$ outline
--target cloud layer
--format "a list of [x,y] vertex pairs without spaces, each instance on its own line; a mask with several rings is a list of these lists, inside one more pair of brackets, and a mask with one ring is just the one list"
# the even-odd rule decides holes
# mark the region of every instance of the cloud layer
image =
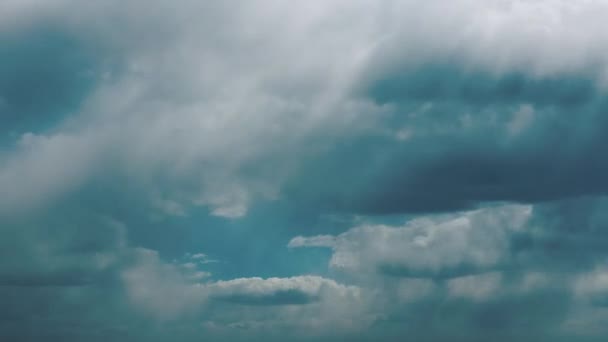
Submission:
[[0,3],[0,300],[0,340],[108,341],[282,340],[325,341],[339,340],[502,341],[601,341],[608,333],[605,328],[608,287],[606,264],[608,165],[605,161],[608,66],[606,18],[608,7],[603,1],[521,0],[392,1],[335,0],[294,3],[283,1],[139,1],[10,0]]

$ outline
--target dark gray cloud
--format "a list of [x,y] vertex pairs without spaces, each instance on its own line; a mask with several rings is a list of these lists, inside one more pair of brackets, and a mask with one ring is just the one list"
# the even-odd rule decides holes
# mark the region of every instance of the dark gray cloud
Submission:
[[230,303],[245,305],[299,305],[308,304],[319,300],[319,298],[298,290],[282,290],[270,294],[254,295],[250,295],[238,294],[219,296],[215,298],[216,300],[223,301]]
[[[593,77],[581,75],[558,75],[551,78],[535,77],[523,74],[494,75],[487,72],[467,72],[462,65],[455,64],[439,67],[423,67],[408,71],[391,69],[380,79],[370,81],[367,95],[391,109],[390,125],[367,136],[354,138],[341,142],[303,167],[300,175],[287,186],[287,193],[309,205],[315,205],[332,210],[366,214],[380,214],[445,211],[470,208],[487,201],[508,201],[532,203],[588,195],[601,195],[608,189],[605,175],[608,168],[600,154],[608,144],[604,132],[608,124],[601,114],[607,108],[602,91]],[[330,180],[317,186],[315,179]]]
[[596,100],[602,91],[597,89],[597,80],[594,72],[586,74],[561,74],[545,77],[533,77],[525,73],[493,73],[466,68],[459,64],[446,62],[437,62],[434,66],[431,62],[419,67],[407,67],[389,69],[369,80],[365,92],[376,101],[383,104],[397,103],[406,104],[414,102],[445,102],[476,107],[495,105],[510,105],[514,103],[529,103],[539,107],[550,106],[557,106],[570,110],[574,110]]
[[332,297],[335,296],[341,297],[350,292],[356,293],[357,289],[345,287],[333,281],[316,276],[306,276],[302,277],[280,278],[270,278],[266,279],[256,278],[244,278],[218,282],[214,284],[209,284],[210,299],[218,301],[222,301],[235,304],[259,306],[290,305],[303,305],[310,304],[321,301],[328,296]]
[[384,275],[394,277],[412,278],[423,279],[432,278],[438,280],[454,278],[465,276],[485,273],[488,270],[481,269],[478,267],[466,264],[453,266],[447,269],[442,269],[437,271],[431,270],[414,270],[398,263],[380,263],[377,268],[377,272]]

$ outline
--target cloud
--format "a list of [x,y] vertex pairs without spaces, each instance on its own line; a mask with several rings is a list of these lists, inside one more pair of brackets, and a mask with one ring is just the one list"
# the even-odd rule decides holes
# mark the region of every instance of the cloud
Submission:
[[334,247],[335,243],[335,238],[330,235],[319,235],[321,236],[305,237],[299,236],[294,238],[289,242],[288,246],[289,248],[308,247],[326,247],[330,248]]
[[[607,164],[602,154],[606,146],[606,4],[598,1],[450,1],[330,0],[322,2],[223,1],[109,1],[95,4],[72,0],[0,2],[0,211],[0,300],[0,339],[63,340],[212,340],[325,339],[402,340],[405,336],[418,340],[462,339],[535,340],[575,332],[585,337],[603,336],[597,327],[605,300],[605,201]],[[292,257],[297,253],[318,253],[304,247],[326,248],[330,253],[328,270],[314,258]],[[345,222],[321,229],[333,217],[356,215],[356,225],[342,232]],[[213,261],[201,253],[184,258],[185,252],[205,249],[214,244],[213,257],[223,261],[208,273]],[[284,249],[284,241],[310,222],[319,235],[294,237]],[[409,214],[407,218],[382,214]]]
[[[126,228],[123,223],[103,216],[77,211],[77,214],[56,206],[53,213],[14,221],[4,221],[0,233],[5,237],[0,243],[2,259],[0,263],[0,284],[4,286],[24,286],[35,287],[58,286],[87,286],[92,284],[105,283],[111,279],[115,268],[123,257],[126,246]],[[68,208],[72,211],[78,206]]]
[[[170,10],[161,2],[153,2],[142,11],[138,1],[83,6],[73,1],[59,1],[47,6],[37,2],[6,4],[7,12],[24,17],[25,27],[14,26],[23,39],[43,39],[37,31],[27,31],[44,19],[58,42],[73,42],[83,50],[82,71],[94,85],[81,88],[77,80],[60,81],[54,88],[67,94],[71,108],[57,110],[74,118],[56,123],[52,132],[41,133],[51,141],[68,135],[75,147],[95,141],[96,147],[89,150],[74,185],[69,177],[52,179],[53,190],[44,185],[45,175],[24,164],[40,191],[23,200],[12,191],[2,197],[7,206],[21,206],[12,201],[48,202],[54,198],[51,194],[97,182],[95,161],[103,159],[115,178],[128,181],[152,192],[150,205],[184,216],[190,206],[206,206],[213,215],[230,218],[243,217],[255,200],[283,197],[332,210],[367,213],[462,210],[484,201],[509,200],[532,202],[600,192],[605,188],[602,178],[606,167],[593,152],[603,147],[601,111],[603,52],[598,46],[607,37],[598,30],[605,6],[595,2],[575,6],[564,2],[515,3],[460,1],[447,5],[434,1],[422,6],[414,1],[347,2],[335,0],[324,4],[291,6],[270,2],[232,7],[216,2],[186,2]],[[585,119],[574,128],[562,119],[572,110],[584,112]],[[422,25],[419,18],[434,18],[450,12],[450,19],[433,25]],[[53,152],[40,145],[29,153],[51,159]],[[27,134],[35,128],[25,122],[16,134]],[[549,173],[544,182],[533,184],[534,175]],[[247,35],[238,30],[233,23],[252,28]],[[365,169],[356,168],[361,157],[367,161]],[[15,187],[27,187],[16,181],[6,180]],[[530,21],[530,11],[543,14]],[[585,173],[589,182],[575,182]],[[39,116],[55,116],[49,109]],[[407,131],[404,142],[395,140]],[[97,58],[89,62],[90,49]],[[319,179],[331,179],[332,187]],[[339,11],[343,20],[333,20]],[[593,32],[592,39],[582,33]]]
[[600,306],[602,307],[608,305],[608,274],[604,268],[605,267],[597,267],[596,269],[582,275],[575,281],[574,288],[575,292],[580,299],[589,301],[593,305]]
[[[606,66],[597,59],[606,52],[594,43],[605,41],[608,36],[595,30],[603,25],[601,14],[608,10],[603,2],[586,1],[575,4],[564,1],[473,1],[463,0],[446,4],[436,0],[422,4],[418,1],[386,2],[377,5],[381,10],[381,24],[384,39],[380,40],[379,59],[385,63],[392,62],[415,66],[431,61],[451,59],[468,66],[478,66],[498,74],[510,70],[524,71],[532,75],[541,76],[572,72],[584,72],[596,66],[600,71]],[[440,22],[429,23],[428,18],[443,18]]]
[[358,296],[358,290],[354,287],[348,287],[338,284],[334,281],[316,276],[299,276],[301,277],[283,278],[271,278],[267,279],[257,278],[245,278],[226,281],[219,281],[208,286],[207,288],[211,293],[211,297],[217,300],[246,305],[295,305],[308,304],[321,300],[321,297],[329,296],[333,301],[337,297],[342,298],[351,296],[354,297]]
[[217,263],[221,261],[209,258],[209,256],[203,253],[196,253],[191,255],[186,255],[189,256],[194,262],[198,263],[203,264]]
[[353,228],[335,237],[321,236],[308,238],[296,237],[290,241],[289,246],[296,247],[324,246],[334,249],[330,264],[333,269],[355,274],[362,273],[380,273],[393,276],[420,278],[448,278],[490,270],[503,266],[509,254],[509,236],[523,229],[532,212],[531,207],[523,205],[506,206],[487,208],[443,218],[423,218],[414,220],[401,227],[392,227],[380,225],[365,225]]
[[[127,267],[122,271],[121,276],[124,282],[129,300],[133,303],[135,308],[139,309],[149,316],[162,320],[172,320],[202,309],[206,299],[205,293],[188,279],[187,275],[181,273],[179,268],[161,261],[156,252],[148,250],[136,250],[136,260],[131,267]],[[185,273],[191,273],[195,270],[185,269]]]
[[19,216],[31,210],[48,207],[49,203],[72,191],[77,190],[103,161],[103,153],[98,136],[93,134],[85,138],[68,134],[57,134],[48,136],[26,133],[21,136],[15,149],[5,158],[0,170],[0,185],[4,190],[0,200],[0,216]]
[[[411,219],[404,225],[393,226],[361,223],[339,235],[307,238],[299,236],[290,242],[290,247],[325,247],[333,249],[329,267],[333,275],[358,285],[366,295],[377,293],[367,307],[368,312],[382,313],[374,321],[372,337],[390,340],[399,336],[414,336],[422,340],[447,339],[450,335],[462,340],[472,340],[489,336],[498,340],[549,338],[577,338],[593,340],[605,332],[596,324],[605,316],[597,309],[605,305],[604,270],[605,256],[603,252],[606,218],[604,214],[605,200],[596,196],[531,205],[498,205],[461,213],[439,214]],[[386,269],[387,259],[394,266]]]
[[[49,24],[62,37],[76,36],[78,42],[94,39],[100,51],[92,77],[98,81],[69,112],[77,113],[76,117],[56,124],[47,137],[50,142],[69,135],[73,146],[85,146],[94,139],[98,147],[87,151],[88,161],[76,161],[87,168],[78,174],[82,186],[96,182],[93,162],[103,159],[116,178],[125,177],[161,194],[165,204],[209,206],[211,214],[231,218],[244,216],[253,198],[275,198],[281,181],[298,158],[291,152],[308,153],[307,142],[319,136],[328,136],[347,127],[365,126],[364,120],[355,119],[356,115],[379,110],[369,101],[346,98],[349,74],[357,68],[356,61],[338,64],[311,50],[294,49],[293,44],[302,40],[316,46],[335,45],[334,55],[342,48],[356,52],[360,47],[358,42],[349,40],[351,26],[336,26],[329,37],[311,36],[315,22],[325,20],[328,13],[303,5],[299,17],[302,23],[278,34],[272,27],[288,23],[287,17],[276,14],[287,9],[283,6],[255,6],[250,14],[229,10],[224,4],[187,2],[168,12],[160,1],[150,5],[142,13],[138,1],[117,6],[96,5],[85,8],[75,2],[62,18],[47,8],[39,8],[41,12],[51,11]],[[30,151],[40,159],[53,159],[52,152],[43,143]],[[249,35],[243,35],[229,23],[237,21],[257,29]],[[62,184],[72,178],[66,174],[65,178],[52,180],[57,192],[71,187]],[[47,193],[56,193],[41,186],[35,200],[53,200]],[[39,168],[22,165],[33,173],[30,178],[36,181],[45,177]],[[12,205],[15,190],[5,194],[3,200]],[[299,68],[293,68],[284,61],[297,59]],[[240,58],[231,51],[247,51],[247,57]],[[8,156],[9,166],[22,156]],[[30,135],[28,127],[23,127],[17,134]],[[202,12],[209,21],[191,17]],[[263,38],[265,49],[255,48]],[[38,38],[35,32],[22,36]],[[70,88],[66,82],[56,88]],[[14,180],[15,187],[26,186]],[[91,15],[100,20],[87,20]],[[329,115],[337,111],[344,115]]]
[[470,275],[449,280],[447,284],[449,295],[456,298],[460,297],[467,298],[474,300],[486,300],[489,298],[498,294],[501,288],[501,273],[486,273],[488,274],[476,275]]

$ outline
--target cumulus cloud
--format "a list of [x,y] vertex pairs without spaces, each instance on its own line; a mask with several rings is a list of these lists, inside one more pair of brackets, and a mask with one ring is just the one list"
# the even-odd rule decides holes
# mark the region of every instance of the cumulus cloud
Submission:
[[321,300],[321,297],[328,297],[335,301],[337,297],[347,301],[349,296],[355,298],[359,295],[357,288],[340,285],[334,281],[316,276],[300,276],[302,277],[282,278],[271,278],[267,279],[257,278],[249,278],[237,279],[226,281],[219,281],[208,286],[207,288],[212,294],[210,295],[218,300],[247,305],[276,305],[299,304],[307,304]]
[[244,278],[215,282],[203,285],[212,301],[205,325],[212,333],[227,334],[233,338],[245,338],[255,336],[280,339],[287,332],[297,333],[295,339],[317,339],[332,336],[353,336],[370,327],[378,314],[369,310],[370,296],[356,286],[342,285],[333,280],[315,276],[297,276],[288,278]]
[[142,309],[147,314],[158,319],[174,319],[188,312],[200,310],[206,298],[203,292],[189,282],[176,266],[161,262],[154,251],[144,250],[137,250],[137,257],[141,260],[136,260],[133,266],[125,269],[121,274],[124,281],[129,299],[134,303],[136,308]]
[[331,268],[351,273],[380,273],[396,276],[425,278],[430,277],[447,278],[485,271],[502,266],[509,253],[509,241],[510,235],[522,230],[530,217],[532,210],[530,206],[519,205],[481,209],[453,217],[425,218],[413,220],[402,227],[392,227],[380,225],[365,225],[354,228],[335,237],[321,236],[307,238],[297,237],[290,241],[289,246],[298,247],[322,246],[333,248],[333,253],[330,263]]
[[[604,225],[602,198],[584,198],[537,205],[510,205],[496,206],[455,214],[441,214],[413,219],[402,226],[362,224],[336,236],[310,237],[296,237],[289,243],[290,247],[324,247],[333,249],[328,265],[336,277],[344,277],[359,285],[364,293],[376,295],[367,307],[368,312],[383,313],[374,320],[376,327],[384,332],[377,335],[390,340],[391,336],[412,335],[424,340],[443,339],[453,335],[464,340],[490,336],[499,340],[508,340],[516,336],[525,340],[548,337],[581,336],[592,339],[602,335],[601,329],[583,332],[583,326],[591,327],[604,316],[593,309],[605,305],[604,266],[604,255],[593,246],[603,245]],[[421,326],[434,333],[420,332]]]

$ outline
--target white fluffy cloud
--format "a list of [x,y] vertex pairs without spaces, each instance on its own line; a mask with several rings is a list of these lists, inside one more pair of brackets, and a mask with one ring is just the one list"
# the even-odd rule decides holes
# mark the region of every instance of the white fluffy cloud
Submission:
[[210,305],[206,323],[208,329],[230,333],[248,332],[252,334],[268,334],[265,336],[278,336],[289,331],[301,337],[307,337],[355,334],[368,328],[379,315],[370,310],[371,296],[355,286],[345,286],[333,280],[315,276],[298,276],[289,278],[243,278],[209,283],[201,285],[215,305]]
[[381,225],[364,225],[353,228],[333,238],[328,236],[296,237],[290,241],[289,247],[331,247],[334,251],[329,265],[334,269],[354,274],[363,273],[383,273],[407,277],[453,277],[465,274],[482,272],[501,266],[509,252],[509,239],[511,235],[523,229],[532,212],[532,207],[523,205],[510,205],[482,209],[451,216],[422,218],[408,222],[402,227],[393,227]]
[[[225,3],[188,1],[172,6],[158,0],[144,4],[138,1],[85,4],[75,1],[56,1],[46,6],[40,1],[4,2],[0,10],[33,26],[40,16],[83,41],[94,40],[100,49],[99,85],[87,99],[76,119],[69,121],[27,151],[3,157],[0,182],[21,190],[3,191],[3,207],[12,208],[27,200],[39,200],[86,180],[104,153],[116,153],[112,160],[133,181],[168,184],[162,190],[172,200],[209,207],[216,216],[241,217],[256,198],[274,198],[280,194],[280,185],[295,165],[333,139],[369,131],[384,109],[352,91],[390,69],[431,60],[437,56],[457,56],[465,65],[484,66],[499,71],[524,69],[540,74],[567,73],[605,65],[603,15],[608,9],[602,2],[529,1],[429,1],[422,4],[416,1],[332,1],[301,3],[269,1]],[[56,145],[68,138],[71,144],[57,156]],[[70,164],[59,172],[48,174],[44,170]],[[29,172],[27,185],[15,175]],[[96,148],[87,148],[93,140]]]
[[97,168],[103,165],[104,154],[100,147],[103,142],[92,130],[82,135],[63,134],[41,135],[26,133],[21,136],[14,151],[6,157],[0,167],[0,186],[3,190],[0,200],[0,215],[12,215],[25,213],[58,198],[62,194],[76,189],[86,181],[89,176],[95,173]]
[[[607,52],[599,42],[607,42],[608,36],[602,28],[604,24],[602,17],[608,10],[607,3],[592,0],[576,2],[557,0],[533,1],[463,0],[446,3],[442,1],[388,1],[379,3],[377,8],[384,8],[382,19],[384,36],[377,57],[381,61],[390,61],[407,65],[413,63],[420,65],[426,61],[441,58],[455,58],[472,67],[482,67],[493,72],[525,71],[538,76],[586,72],[591,67],[599,67],[605,74]],[[429,20],[429,18],[441,18],[441,20]]]
[[205,293],[199,288],[195,286],[188,276],[195,271],[191,269],[182,270],[177,266],[160,261],[158,254],[153,250],[134,250],[135,258],[132,266],[124,268],[121,275],[129,299],[135,308],[139,309],[148,316],[163,320],[174,319],[198,312],[202,309],[206,299]]
[[[210,207],[212,214],[234,218],[244,215],[253,198],[276,198],[278,185],[298,158],[317,148],[304,148],[312,138],[366,125],[362,118],[380,110],[367,101],[348,97],[347,93],[357,69],[365,41],[351,39],[353,34],[366,34],[346,23],[328,23],[333,12],[318,6],[298,5],[297,17],[291,4],[273,3],[227,7],[223,4],[188,2],[168,8],[161,2],[146,3],[143,13],[139,1],[114,6],[93,4],[84,8],[76,2],[66,13],[67,21],[59,24],[67,34],[94,40],[109,51],[100,52],[100,83],[85,101],[77,116],[63,124],[28,149],[3,157],[6,161],[1,169],[2,181],[18,189],[2,192],[3,201],[15,207],[22,201],[17,195],[46,200],[78,180],[87,180],[104,153],[109,153],[113,164],[132,181],[142,182],[150,187],[163,182],[167,185],[159,190],[172,199]],[[317,25],[324,22],[332,28],[322,35],[316,34]],[[69,138],[70,148],[55,152],[57,143]],[[28,171],[31,192],[17,175]],[[50,167],[63,167],[65,172],[46,173]],[[18,163],[23,158],[36,159],[29,164]],[[344,54],[354,59],[346,61],[336,58]],[[26,132],[21,140],[36,136]],[[96,148],[86,148],[94,139]],[[117,63],[119,72],[112,71]]]
[[196,279],[190,276],[197,273],[196,268],[189,264],[180,265],[163,263],[154,251],[139,249],[132,251],[133,259],[120,275],[126,290],[127,297],[135,309],[148,317],[160,321],[193,320],[204,324],[205,328],[212,332],[238,335],[243,328],[255,334],[274,333],[287,329],[308,335],[327,334],[336,329],[343,333],[350,333],[366,327],[373,321],[373,316],[369,311],[369,295],[363,293],[358,287],[342,285],[333,280],[317,276],[299,276],[287,278],[243,278],[215,281],[204,279]]
[[[241,302],[245,304],[249,303],[265,305],[286,304],[309,304],[323,299],[338,300],[349,300],[356,299],[360,296],[359,291],[356,287],[341,285],[330,279],[326,279],[316,276],[301,276],[290,278],[270,278],[266,279],[258,278],[243,278],[216,282],[205,286],[206,290],[210,292],[211,296],[223,300]],[[276,294],[288,294],[285,298],[277,297]]]

